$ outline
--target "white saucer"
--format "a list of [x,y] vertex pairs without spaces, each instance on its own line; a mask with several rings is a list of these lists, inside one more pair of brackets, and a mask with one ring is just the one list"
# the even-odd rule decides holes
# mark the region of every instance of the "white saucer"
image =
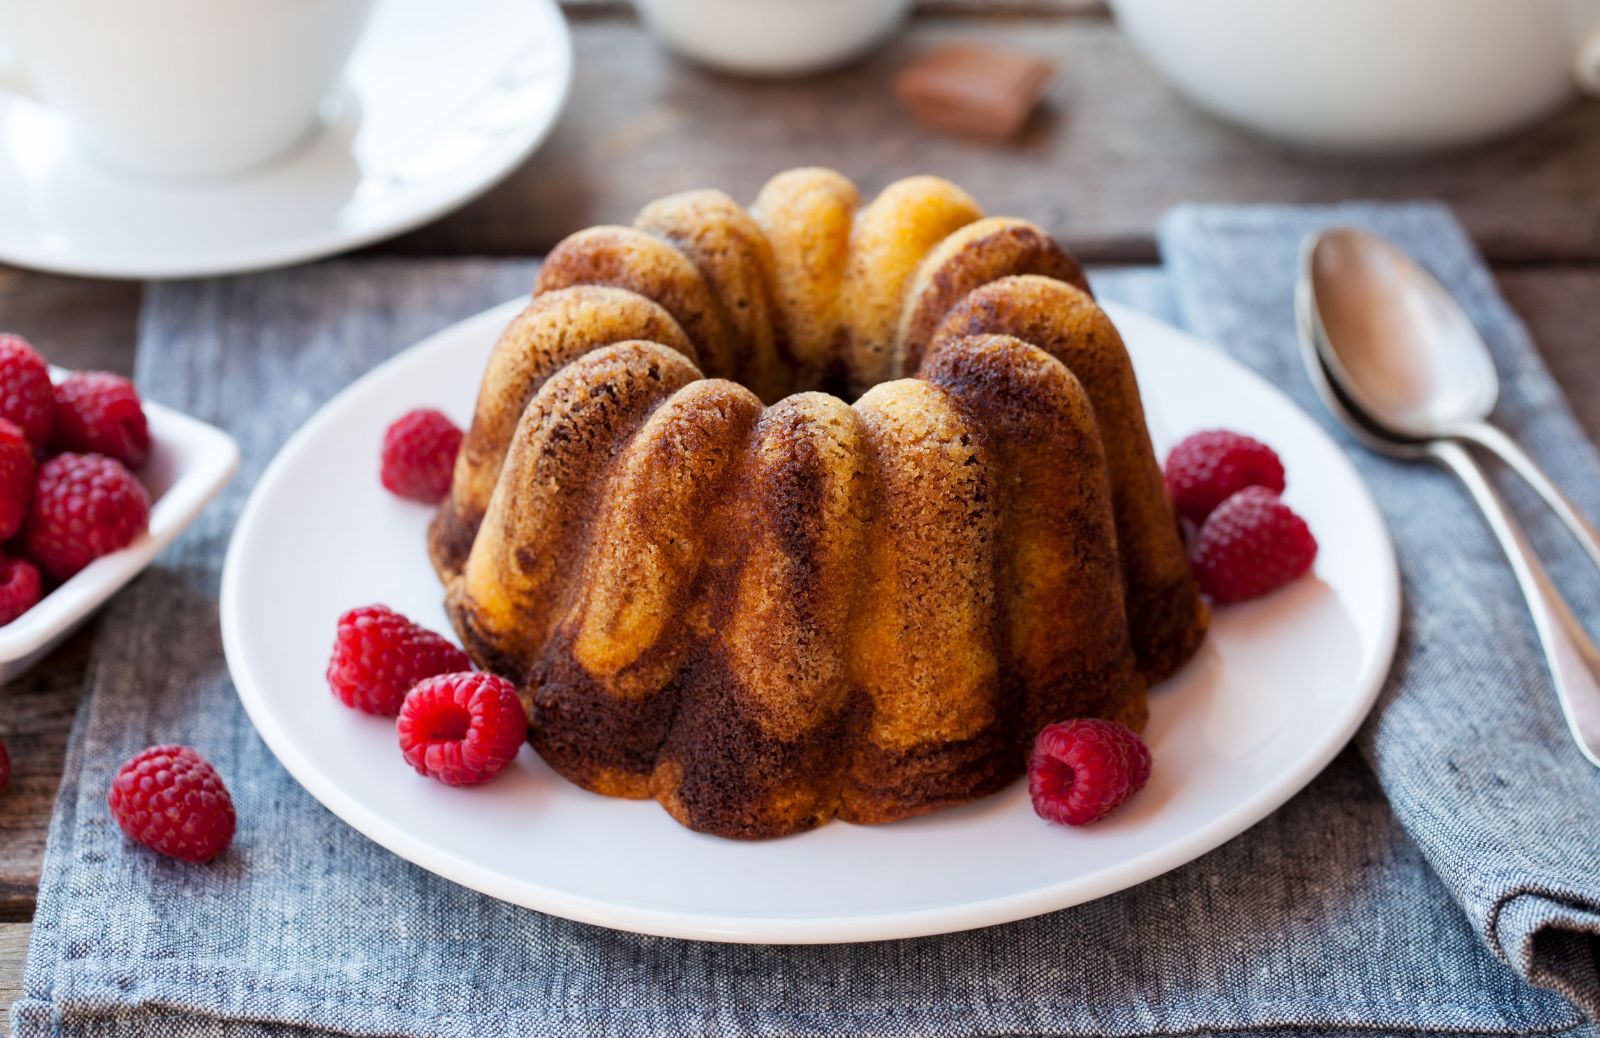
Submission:
[[[769,842],[740,844],[680,828],[655,802],[615,800],[587,793],[559,778],[526,746],[509,773],[479,789],[451,789],[410,772],[398,752],[393,722],[349,711],[329,693],[323,674],[338,614],[355,605],[383,601],[434,628],[448,630],[423,538],[432,509],[392,498],[378,485],[376,451],[386,424],[409,407],[432,403],[467,421],[484,359],[520,300],[464,322],[399,355],[341,393],[291,439],[260,480],[239,521],[225,565],[221,596],[223,642],[238,692],[260,734],[289,771],[334,813],[391,851],[451,880],[510,902],[580,921],[656,935],[754,943],[821,943],[913,937],[1011,921],[1098,898],[1178,867],[1248,828],[1306,785],[1348,741],[1375,698],[1394,651],[1399,611],[1398,571],[1384,524],[1354,467],[1317,425],[1271,385],[1184,333],[1125,307],[1107,307],[1131,347],[1147,403],[1169,437],[1220,425],[1257,435],[1278,448],[1291,475],[1287,499],[1309,522],[1322,545],[1314,575],[1253,603],[1218,610],[1206,645],[1180,675],[1154,692],[1147,736],[1156,760],[1150,785],[1110,819],[1084,830],[1051,826],[1033,815],[1023,782],[981,802],[888,826],[861,827],[835,822],[809,833]],[[307,501],[338,501],[335,509],[304,507]]]
[[0,91],[0,260],[25,267],[89,276],[159,278],[224,274],[288,264],[341,252],[411,229],[477,196],[518,165],[548,133],[564,104],[571,77],[571,39],[554,0],[379,0],[347,71],[347,86],[328,102],[323,126],[293,152],[246,174],[200,182],[148,180],[105,166],[79,148],[61,116],[36,101]]

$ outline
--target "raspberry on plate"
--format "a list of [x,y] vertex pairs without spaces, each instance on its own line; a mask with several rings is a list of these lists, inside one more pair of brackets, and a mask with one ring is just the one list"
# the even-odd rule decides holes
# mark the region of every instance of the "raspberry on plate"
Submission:
[[455,787],[482,784],[495,777],[515,758],[527,734],[527,717],[513,683],[501,677],[481,671],[440,675],[419,683],[406,697],[397,722],[398,741],[406,761],[420,773]]
[[1028,769],[1029,792],[1036,814],[1051,822],[1075,826],[1088,825],[1108,815],[1147,783],[1151,769],[1151,756],[1145,743],[1135,732],[1117,722],[1099,719],[1078,719],[1046,726],[1038,736]]
[[26,517],[33,493],[36,467],[33,447],[28,442],[21,428],[11,421],[0,418],[0,541],[8,540],[20,530]]
[[33,563],[25,559],[9,557],[0,553],[0,625],[9,624],[37,604],[42,594],[40,573]]
[[1265,488],[1253,487],[1237,492],[1216,508],[1202,525],[1190,562],[1200,589],[1218,603],[1233,603],[1261,596],[1300,577],[1312,567],[1319,547],[1307,524],[1273,492]]
[[55,411],[54,445],[63,450],[100,453],[116,459],[131,468],[139,468],[148,457],[150,445],[148,425],[139,395],[131,382],[120,376],[108,372],[87,371],[71,374],[54,387]]
[[397,716],[408,691],[423,679],[446,673],[471,670],[471,661],[465,652],[440,635],[421,626],[385,606],[373,605],[349,610],[338,619],[335,645],[326,673],[330,688],[346,705],[374,715]]
[[147,529],[150,504],[147,491],[119,461],[97,454],[62,453],[39,466],[30,512],[23,531],[26,554],[54,579],[66,580],[97,558],[127,546]]
[[236,826],[235,809],[229,793],[214,766],[193,749],[175,744],[147,748],[120,767],[108,794],[108,805],[115,821],[132,840],[165,855],[189,862],[206,862],[218,856],[230,845]]
[[1198,432],[1186,438],[1169,453],[1164,472],[1167,488],[1178,514],[1199,525],[1224,500],[1246,487],[1259,486],[1280,494],[1285,486],[1285,472],[1281,461],[1270,447],[1248,436],[1224,430]]
[[443,413],[432,409],[414,409],[387,427],[382,446],[381,482],[386,489],[399,496],[427,503],[440,503],[449,492],[456,456],[463,438],[463,432]]
[[48,367],[41,355],[21,336],[0,333],[0,416],[20,426],[30,443],[40,449],[49,443],[54,423],[54,394]]

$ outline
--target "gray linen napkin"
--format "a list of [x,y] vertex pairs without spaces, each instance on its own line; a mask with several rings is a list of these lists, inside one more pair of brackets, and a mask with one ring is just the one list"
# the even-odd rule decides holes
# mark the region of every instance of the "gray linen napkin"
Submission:
[[[228,531],[246,492],[277,445],[324,400],[384,356],[447,323],[526,289],[533,272],[529,263],[350,261],[244,279],[152,287],[143,324],[137,376],[147,395],[228,426],[244,445],[244,471],[222,500],[153,570],[117,599],[104,621],[54,823],[25,991],[12,1016],[17,1036],[381,1034],[428,1035],[853,1035],[1323,1033],[1596,1034],[1591,1014],[1527,982],[1490,952],[1473,892],[1439,878],[1486,874],[1512,858],[1494,840],[1516,841],[1518,825],[1572,826],[1568,843],[1592,840],[1598,797],[1566,804],[1525,797],[1463,839],[1407,835],[1373,773],[1349,752],[1290,804],[1232,843],[1147,885],[1066,912],[965,934],[872,945],[781,948],[702,944],[621,934],[517,909],[462,890],[389,855],[326,813],[279,768],[249,727],[229,684],[216,633],[215,589]],[[210,867],[170,862],[128,846],[104,812],[104,789],[120,760],[155,740],[193,742],[219,765],[236,795],[242,826],[232,851]],[[1466,680],[1539,693],[1537,658],[1517,639],[1509,576],[1491,550],[1435,563],[1481,577],[1507,605],[1492,614],[1507,630],[1473,630],[1481,645],[1498,646]],[[1450,730],[1423,722],[1409,738],[1414,770],[1451,757],[1477,769],[1481,738],[1453,745]],[[1097,281],[1103,293],[1161,312],[1169,303],[1159,275],[1123,272]],[[1413,684],[1427,652],[1445,650],[1449,627],[1433,632],[1437,647],[1409,637],[1398,685]],[[1572,430],[1554,444],[1584,466],[1557,470],[1568,481],[1600,472]],[[1426,210],[1414,249],[1457,238],[1448,217]],[[1599,1006],[1574,955],[1563,981],[1592,1014]],[[1561,881],[1575,905],[1599,886],[1593,871]],[[1530,753],[1559,754],[1558,732],[1534,728]],[[1396,518],[1399,539],[1427,540],[1429,521]],[[1442,480],[1431,488],[1434,511],[1462,506]],[[1465,607],[1448,593],[1425,607],[1443,613]],[[1265,262],[1245,276],[1288,283]],[[1540,371],[1530,354],[1518,370]]]
[[[1453,476],[1425,465],[1392,461],[1363,451],[1320,406],[1295,350],[1291,282],[1303,236],[1330,223],[1364,224],[1401,242],[1455,293],[1487,341],[1504,384],[1495,419],[1525,445],[1590,516],[1600,516],[1600,463],[1548,372],[1472,247],[1444,206],[1419,204],[1400,207],[1358,203],[1335,207],[1183,207],[1169,214],[1161,230],[1162,251],[1187,325],[1269,378],[1347,443],[1392,529],[1408,601],[1397,660],[1378,708],[1357,741],[1402,823],[1497,956],[1530,981],[1560,991],[1595,1015],[1600,1008],[1600,771],[1585,761],[1565,730],[1531,622],[1497,543]],[[1600,575],[1520,482],[1504,482],[1551,572],[1591,631],[1600,631]]]

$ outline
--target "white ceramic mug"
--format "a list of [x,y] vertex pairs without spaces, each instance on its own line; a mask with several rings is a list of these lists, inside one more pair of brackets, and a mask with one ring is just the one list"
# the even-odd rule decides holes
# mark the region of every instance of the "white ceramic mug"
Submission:
[[1304,146],[1344,151],[1397,152],[1436,149],[1485,140],[1531,123],[1569,102],[1580,89],[1600,94],[1600,0],[1110,0],[1119,25],[1141,53],[1179,91],[1207,109],[1255,131]]
[[211,176],[237,171],[278,155],[310,132],[322,101],[338,81],[370,7],[369,0],[2,0],[12,83],[61,113],[89,150],[128,170],[157,176]]

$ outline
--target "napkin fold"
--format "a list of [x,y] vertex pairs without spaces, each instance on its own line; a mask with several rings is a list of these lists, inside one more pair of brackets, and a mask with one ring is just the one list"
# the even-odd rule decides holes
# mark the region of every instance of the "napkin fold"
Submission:
[[[237,481],[154,568],[115,600],[103,620],[52,829],[24,992],[11,1017],[16,1036],[362,1035],[1103,1035],[1451,1033],[1596,1036],[1595,965],[1585,944],[1599,888],[1600,778],[1568,747],[1509,573],[1459,491],[1431,471],[1365,469],[1392,522],[1410,592],[1397,671],[1357,753],[1346,752],[1302,794],[1246,834],[1189,865],[1114,897],[1008,926],[911,941],[820,947],[742,947],[639,937],[528,912],[466,891],[390,855],[325,812],[274,762],[237,704],[220,651],[215,596],[226,539],[244,498],[278,445],[326,399],[385,356],[453,321],[527,290],[534,268],[526,262],[349,260],[246,278],[151,286],[135,373],[146,395],[225,426],[241,441],[245,461]],[[1288,310],[1292,265],[1281,262],[1308,222],[1347,215],[1291,210],[1260,219],[1245,211],[1179,213],[1163,229],[1173,275],[1123,271],[1096,278],[1100,292],[1186,321],[1293,393],[1301,389]],[[1447,213],[1429,206],[1361,211],[1419,255],[1441,249],[1448,284],[1468,294],[1498,349],[1515,430],[1570,489],[1600,488],[1600,466]],[[210,866],[188,866],[129,847],[106,813],[103,792],[121,760],[154,741],[193,743],[219,766],[235,795],[241,825],[232,851]]]

